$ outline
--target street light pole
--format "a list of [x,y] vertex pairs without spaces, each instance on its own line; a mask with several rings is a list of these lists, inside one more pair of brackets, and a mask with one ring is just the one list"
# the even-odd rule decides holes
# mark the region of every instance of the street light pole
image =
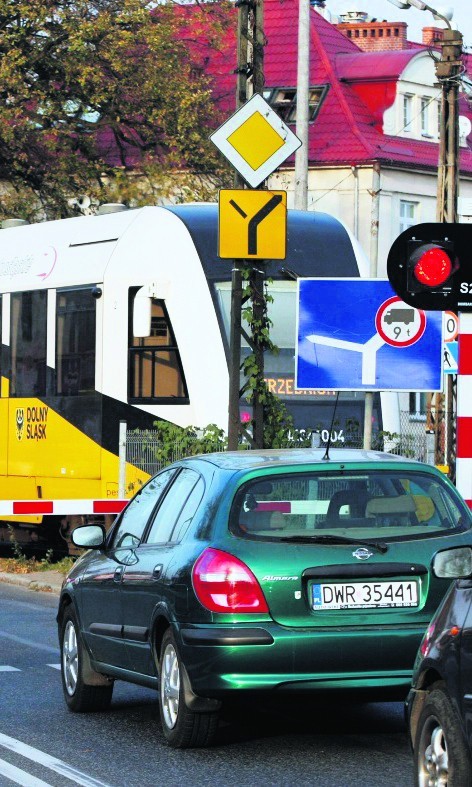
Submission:
[[439,43],[441,47],[441,57],[435,64],[436,72],[441,88],[440,141],[440,148],[438,170],[437,213],[437,221],[443,223],[450,223],[457,222],[458,216],[459,144],[458,104],[459,90],[459,78],[462,66],[462,50],[463,38],[460,32],[449,28],[444,31],[444,38]]
[[309,51],[310,33],[310,0],[299,0],[298,51],[297,74],[296,109],[296,134],[302,143],[295,154],[295,175],[294,208],[307,211],[308,205],[308,151],[309,107],[310,55]]

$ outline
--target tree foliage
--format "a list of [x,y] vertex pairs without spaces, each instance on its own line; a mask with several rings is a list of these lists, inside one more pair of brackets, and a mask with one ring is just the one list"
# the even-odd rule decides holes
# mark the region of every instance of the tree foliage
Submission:
[[229,177],[214,146],[208,141],[209,127],[221,123],[204,68],[212,52],[218,52],[226,12],[224,3],[206,3],[190,6],[132,0],[0,0],[0,218],[17,214],[29,219],[63,217],[71,214],[70,198],[84,193],[100,201],[119,199],[140,204],[172,194],[178,199],[207,197],[212,188]]

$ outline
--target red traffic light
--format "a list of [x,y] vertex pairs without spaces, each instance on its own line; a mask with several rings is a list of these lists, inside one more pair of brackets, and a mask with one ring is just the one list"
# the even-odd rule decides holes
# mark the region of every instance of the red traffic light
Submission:
[[472,313],[472,277],[468,263],[472,241],[472,225],[441,223],[426,223],[407,228],[394,242],[388,255],[387,266],[387,274],[394,291],[405,303],[418,309],[437,311],[447,310]]
[[414,262],[413,272],[416,279],[421,285],[428,287],[437,287],[445,283],[449,278],[453,271],[453,264],[451,258],[444,248],[432,244],[421,246],[417,251],[415,256],[419,254],[418,258]]

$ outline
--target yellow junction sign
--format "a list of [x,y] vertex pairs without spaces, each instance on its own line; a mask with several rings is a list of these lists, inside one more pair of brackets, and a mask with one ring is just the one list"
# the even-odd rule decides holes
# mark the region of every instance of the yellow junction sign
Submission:
[[287,196],[285,191],[250,190],[238,189],[240,190],[223,190],[219,192],[219,216],[218,255],[222,258],[247,259],[286,259],[287,221]]

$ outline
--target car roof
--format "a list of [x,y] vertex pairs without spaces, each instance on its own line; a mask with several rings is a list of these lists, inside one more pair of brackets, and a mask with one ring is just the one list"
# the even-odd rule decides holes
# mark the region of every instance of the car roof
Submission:
[[225,470],[239,470],[266,469],[276,466],[291,466],[311,464],[322,464],[326,468],[331,462],[343,464],[401,463],[414,465],[423,464],[413,460],[392,454],[370,450],[335,448],[329,449],[329,458],[326,458],[326,448],[319,449],[280,449],[246,450],[205,454],[190,458],[205,461]]

